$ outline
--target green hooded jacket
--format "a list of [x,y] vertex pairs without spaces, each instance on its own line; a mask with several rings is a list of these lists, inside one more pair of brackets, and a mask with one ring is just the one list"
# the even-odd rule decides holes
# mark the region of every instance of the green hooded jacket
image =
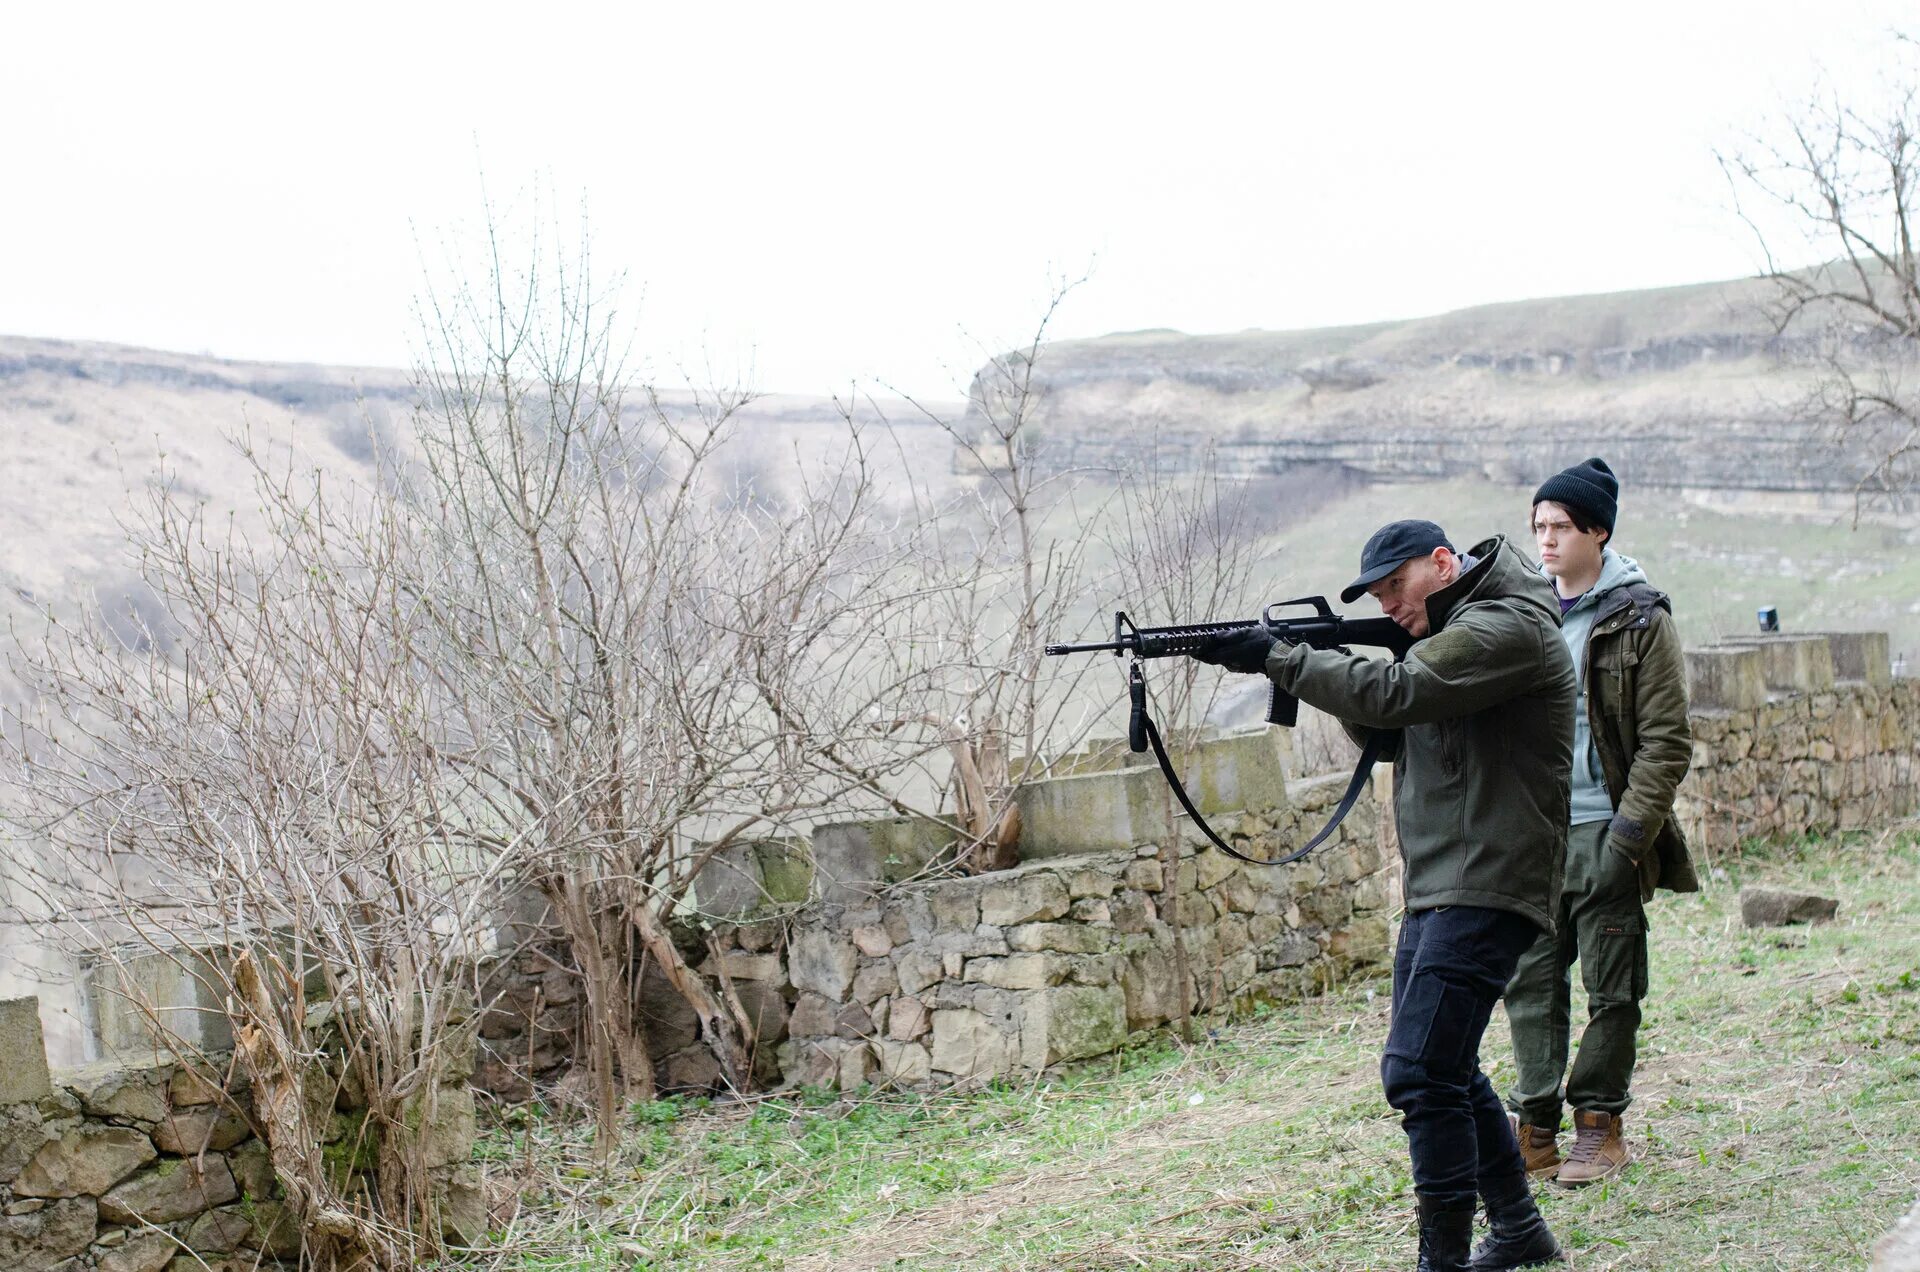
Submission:
[[[1676,790],[1690,768],[1692,749],[1684,655],[1668,597],[1640,580],[1613,587],[1599,596],[1584,645],[1587,729],[1616,817],[1607,843],[1637,864],[1643,899],[1651,899],[1656,886],[1679,892],[1698,891],[1699,884],[1683,834],[1672,816]],[[1623,820],[1641,828],[1638,840],[1620,833]]]
[[1514,911],[1551,931],[1560,887],[1568,827],[1571,751],[1577,695],[1574,669],[1559,630],[1559,608],[1551,586],[1501,537],[1474,546],[1475,565],[1426,600],[1431,632],[1400,663],[1282,643],[1269,654],[1265,670],[1283,690],[1353,725],[1402,731],[1394,748],[1396,819],[1403,858],[1405,906],[1411,911],[1458,904]]

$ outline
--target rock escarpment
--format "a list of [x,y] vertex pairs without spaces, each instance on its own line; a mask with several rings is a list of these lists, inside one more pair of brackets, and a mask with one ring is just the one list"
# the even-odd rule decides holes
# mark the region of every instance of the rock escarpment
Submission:
[[[1628,483],[1678,489],[1851,494],[1865,473],[1866,442],[1842,446],[1813,400],[1820,383],[1821,336],[1814,323],[1778,337],[1767,317],[1770,284],[1752,280],[1638,292],[1517,302],[1398,322],[1316,330],[1192,336],[1160,330],[1048,344],[1035,364],[1032,415],[1045,461],[1053,467],[1124,468],[1155,447],[1163,470],[1213,447],[1226,471],[1247,477],[1308,470],[1376,482],[1408,482],[1481,474],[1496,480],[1527,480],[1562,467],[1572,455],[1603,451]],[[972,394],[977,415],[1002,380],[988,367],[976,378]]]

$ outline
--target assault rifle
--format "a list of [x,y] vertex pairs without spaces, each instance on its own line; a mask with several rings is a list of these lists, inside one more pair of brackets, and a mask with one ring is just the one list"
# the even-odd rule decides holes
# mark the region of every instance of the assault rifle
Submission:
[[[1326,839],[1353,806],[1389,736],[1390,731],[1370,731],[1348,789],[1329,822],[1305,846],[1279,859],[1252,858],[1233,848],[1211,828],[1192,802],[1174,769],[1149,711],[1143,664],[1145,660],[1194,654],[1222,636],[1257,628],[1288,642],[1347,652],[1347,646],[1360,645],[1387,649],[1398,662],[1410,650],[1414,637],[1388,617],[1353,619],[1336,614],[1322,595],[1270,603],[1258,619],[1207,622],[1198,624],[1140,628],[1123,611],[1115,613],[1113,641],[1051,644],[1044,647],[1047,656],[1092,652],[1130,653],[1129,684],[1131,707],[1128,736],[1130,749],[1138,754],[1151,748],[1175,796],[1197,827],[1221,850],[1240,860],[1263,865],[1281,865],[1303,858]],[[1297,723],[1298,699],[1271,682],[1266,721],[1291,728]],[[1287,619],[1281,612],[1305,607],[1311,614]]]

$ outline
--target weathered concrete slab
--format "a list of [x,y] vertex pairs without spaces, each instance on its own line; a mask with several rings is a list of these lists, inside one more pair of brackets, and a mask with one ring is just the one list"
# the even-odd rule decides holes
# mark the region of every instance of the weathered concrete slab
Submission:
[[716,854],[701,870],[694,884],[694,905],[704,916],[727,917],[748,914],[764,906],[768,900],[762,879],[758,842],[744,841],[732,845]]
[[52,1088],[37,997],[0,1000],[0,1106],[39,1100],[50,1094]]
[[[1094,852],[1120,850],[1162,841],[1168,833],[1169,798],[1158,766],[1125,768],[1049,779],[1023,788],[1018,798],[1022,819],[1021,858],[1028,861]],[[1185,765],[1181,778],[1196,806],[1207,816],[1236,811],[1269,812],[1288,808],[1283,729],[1263,727],[1214,738],[1187,754],[1174,753],[1175,765]],[[1175,808],[1174,823],[1184,834],[1188,819]]]
[[85,969],[81,980],[103,1056],[134,1062],[147,1061],[170,1050],[169,1034],[204,1052],[231,1050],[233,1041],[230,1022],[224,1012],[220,987],[224,979],[206,955],[184,950],[177,952],[139,954],[116,960],[102,960]]
[[1838,680],[1860,681],[1877,688],[1886,688],[1891,682],[1891,662],[1889,633],[1882,631],[1823,633],[1829,644],[1834,673]]
[[1763,634],[1753,638],[1753,643],[1761,651],[1766,684],[1769,690],[1782,693],[1823,693],[1832,691],[1835,681],[1835,669],[1829,637],[1821,634]]
[[816,828],[812,836],[811,861],[819,898],[825,902],[854,903],[870,898],[880,886],[914,877],[953,852],[955,833],[938,822],[921,818],[891,818],[832,824]]
[[1719,645],[1685,650],[1690,703],[1694,709],[1748,710],[1765,705],[1767,694],[1764,654],[1755,645]]

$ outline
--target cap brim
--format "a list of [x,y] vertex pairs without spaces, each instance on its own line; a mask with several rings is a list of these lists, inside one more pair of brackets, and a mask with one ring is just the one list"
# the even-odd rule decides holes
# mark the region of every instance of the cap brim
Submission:
[[1388,576],[1407,561],[1413,559],[1413,554],[1374,567],[1362,573],[1342,591],[1341,597],[1343,604],[1350,604],[1363,595],[1370,584]]

